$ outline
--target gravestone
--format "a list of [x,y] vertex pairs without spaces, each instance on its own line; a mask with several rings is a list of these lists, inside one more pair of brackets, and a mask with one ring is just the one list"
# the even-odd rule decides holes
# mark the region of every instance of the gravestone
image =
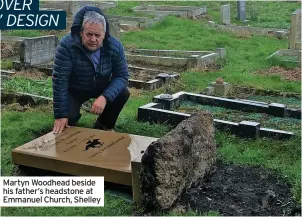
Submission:
[[229,25],[231,22],[230,8],[230,4],[226,4],[228,5],[222,5],[220,8],[220,22],[223,24]]
[[299,9],[292,13],[291,16],[290,35],[289,40],[289,49],[294,50],[300,50],[301,48],[301,10]]
[[71,4],[70,8],[71,12],[71,13],[73,16],[74,17],[75,15],[82,7],[87,6],[95,6],[93,1],[72,1]]
[[244,21],[246,20],[246,0],[238,0],[237,3],[237,19],[243,22]]
[[54,35],[50,35],[48,36],[44,36],[31,38],[27,38],[23,40],[20,46],[20,60],[21,64],[32,65],[36,65],[47,62],[53,60],[56,50],[58,43],[58,37]]
[[21,146],[16,148],[12,152],[12,160],[14,164],[20,165],[57,172],[65,174],[81,176],[104,176],[104,180],[110,182],[131,186],[132,184],[132,178],[131,161],[140,162],[140,158],[146,149],[152,142],[157,140],[156,138],[146,137],[121,133],[105,131],[76,127],[66,128],[61,134],[54,134],[51,132]]

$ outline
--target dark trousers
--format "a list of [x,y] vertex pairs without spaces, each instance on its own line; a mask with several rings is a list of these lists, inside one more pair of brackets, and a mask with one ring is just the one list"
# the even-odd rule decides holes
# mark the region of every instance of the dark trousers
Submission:
[[[130,96],[130,91],[126,88],[123,89],[123,90],[117,97],[113,102],[109,103],[106,104],[105,108],[102,113],[97,119],[93,128],[105,130],[108,129],[113,129],[116,123],[118,117],[121,111],[128,100]],[[82,100],[77,99],[76,97],[70,94],[69,94],[68,98],[69,102],[68,123],[70,127],[76,124],[81,117],[80,110],[81,106],[84,102],[89,100],[90,98]]]

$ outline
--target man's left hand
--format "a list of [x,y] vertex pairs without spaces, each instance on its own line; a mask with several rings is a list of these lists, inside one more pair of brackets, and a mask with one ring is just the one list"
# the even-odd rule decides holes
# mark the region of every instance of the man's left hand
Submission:
[[91,113],[98,115],[100,115],[103,111],[105,108],[107,102],[105,97],[103,96],[101,96],[97,98],[94,102],[91,108]]

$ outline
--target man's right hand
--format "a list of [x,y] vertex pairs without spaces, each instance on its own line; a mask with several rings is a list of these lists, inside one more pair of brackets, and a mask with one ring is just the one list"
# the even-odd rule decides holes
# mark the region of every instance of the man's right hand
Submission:
[[56,133],[61,133],[63,131],[65,127],[69,127],[68,124],[68,119],[66,118],[59,118],[61,119],[56,119],[54,123],[53,133],[58,134]]

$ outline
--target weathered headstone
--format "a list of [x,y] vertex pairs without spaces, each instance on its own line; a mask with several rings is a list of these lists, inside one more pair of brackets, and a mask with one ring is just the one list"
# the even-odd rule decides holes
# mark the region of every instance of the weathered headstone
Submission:
[[290,35],[289,40],[289,49],[294,50],[300,50],[301,48],[301,10],[299,9],[292,13],[291,16]]
[[229,25],[231,22],[230,8],[230,4],[226,4],[228,5],[222,5],[220,8],[220,22],[223,24]]
[[118,19],[110,19],[108,20],[109,26],[110,35],[111,35],[117,39],[119,40],[120,38],[121,33],[121,29],[119,25]]
[[142,203],[146,209],[168,210],[179,197],[183,191],[189,188],[198,178],[202,178],[211,168],[215,161],[216,157],[216,147],[214,139],[214,133],[213,120],[211,114],[207,111],[203,111],[193,115],[181,123],[173,130],[157,141],[153,142],[147,149],[142,157],[141,185]]
[[131,160],[140,164],[140,158],[149,144],[157,140],[156,138],[146,137],[121,133],[104,131],[77,127],[71,127],[66,129],[60,134],[54,134],[51,132],[32,141],[14,149],[12,152],[12,160],[14,164],[20,165],[57,172],[65,174],[83,176],[104,176],[104,180],[110,182],[131,186],[133,180],[132,175]]
[[70,9],[73,16],[74,17],[75,15],[82,7],[87,6],[95,6],[94,3],[94,1],[72,1],[71,4]]
[[243,22],[244,21],[246,20],[246,0],[238,0],[237,3],[237,19]]
[[45,36],[30,38],[24,39],[21,44],[20,49],[20,63],[23,64],[32,65],[36,65],[47,62],[53,60],[56,50],[58,43],[58,37],[54,35],[48,35],[50,36]]

